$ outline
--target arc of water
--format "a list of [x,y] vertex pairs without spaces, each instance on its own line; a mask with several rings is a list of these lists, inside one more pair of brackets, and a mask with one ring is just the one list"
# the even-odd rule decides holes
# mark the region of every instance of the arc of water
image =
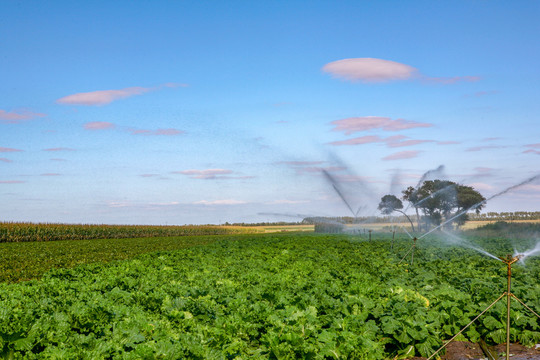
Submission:
[[473,205],[447,220],[441,223],[441,224],[427,232],[418,238],[420,239],[426,236],[436,230],[440,228],[471,210],[477,208],[482,205],[483,205],[492,199],[507,193],[508,192],[522,186],[527,184],[535,180],[540,178],[540,174],[538,174],[525,180],[517,184],[507,188],[493,195],[487,199]]
[[466,240],[461,238],[456,235],[449,232],[443,229],[442,231],[445,235],[449,236],[455,240],[461,245],[470,248],[479,252],[487,256],[499,261],[503,261],[501,259],[490,253],[486,251],[471,244]]
[[359,212],[361,208],[359,208],[357,212],[355,212],[343,194],[337,186],[337,182],[334,178],[327,170],[323,169],[322,170],[323,173],[327,179],[332,185],[332,186],[336,192],[351,212],[354,217],[356,218],[358,213]]
[[455,188],[456,184],[452,184],[440,189],[426,197],[420,200],[416,203],[414,203],[414,205],[415,207],[436,196],[443,192],[447,191],[452,188]]
[[[424,173],[420,179],[417,184],[414,188],[416,190],[412,193],[415,194],[416,194],[422,183],[431,175],[437,173],[442,173],[444,170],[444,165],[440,165],[435,169],[431,169]],[[409,204],[405,210],[406,212],[409,208],[410,206],[410,202]]]

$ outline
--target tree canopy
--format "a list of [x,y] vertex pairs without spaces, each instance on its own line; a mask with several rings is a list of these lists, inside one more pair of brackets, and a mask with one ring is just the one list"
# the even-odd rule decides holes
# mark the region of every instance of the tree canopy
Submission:
[[445,180],[429,180],[423,182],[421,186],[417,188],[409,187],[403,191],[403,199],[407,201],[418,211],[423,212],[424,226],[427,229],[430,225],[437,226],[443,223],[447,223],[449,227],[455,224],[460,227],[468,219],[467,210],[473,210],[478,214],[484,205],[485,198],[477,191],[472,187]]

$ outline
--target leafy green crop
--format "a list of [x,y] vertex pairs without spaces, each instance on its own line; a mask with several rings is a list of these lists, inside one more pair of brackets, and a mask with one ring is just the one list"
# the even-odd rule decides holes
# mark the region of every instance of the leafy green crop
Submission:
[[[40,279],[14,284],[0,284],[0,353],[6,358],[31,359],[244,359],[357,359],[376,360],[399,357],[428,356],[505,291],[505,265],[467,250],[436,247],[426,243],[419,243],[414,267],[399,262],[404,249],[410,247],[410,241],[398,240],[391,254],[389,241],[365,241],[344,235],[288,234],[271,234],[225,238],[207,245],[141,255],[134,259],[101,264],[88,264],[69,269],[53,269]],[[532,259],[532,267],[515,266],[514,293],[532,307],[538,309],[540,294],[538,262]],[[481,336],[498,343],[506,311],[502,301],[466,331],[462,337],[475,342]],[[515,303],[512,312],[513,339],[531,345],[540,338],[539,320]]]

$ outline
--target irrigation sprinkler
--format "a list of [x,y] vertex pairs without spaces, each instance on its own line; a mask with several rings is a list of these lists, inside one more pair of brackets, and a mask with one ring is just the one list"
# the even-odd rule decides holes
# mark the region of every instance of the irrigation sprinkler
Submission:
[[401,264],[401,263],[410,252],[411,254],[411,266],[413,265],[414,259],[414,251],[416,247],[416,243],[417,239],[415,236],[413,239],[413,243],[411,247],[407,252],[402,258],[398,264],[398,265]]
[[509,360],[510,354],[510,297],[515,299],[528,310],[539,318],[540,316],[515,295],[511,291],[511,287],[512,265],[523,257],[522,255],[513,256],[509,254],[505,257],[499,257],[500,260],[507,265],[507,290],[503,293],[477,316],[449,340],[427,359],[431,359],[457,337],[486,312],[490,309],[500,300],[506,296],[507,298],[507,311],[506,334],[506,360]]

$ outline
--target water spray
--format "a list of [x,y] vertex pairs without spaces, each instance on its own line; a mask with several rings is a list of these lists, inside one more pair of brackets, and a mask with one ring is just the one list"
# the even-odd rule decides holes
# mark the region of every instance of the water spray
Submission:
[[507,310],[506,333],[506,360],[509,360],[510,356],[510,297],[515,299],[528,310],[539,318],[540,316],[515,295],[511,291],[511,287],[512,265],[521,259],[524,255],[519,254],[515,256],[509,254],[505,257],[499,257],[498,259],[507,265],[507,290],[504,292],[493,302],[447,342],[427,359],[430,360],[456,338],[472,324],[499,301],[506,296],[507,298]]
[[477,208],[485,204],[492,199],[505,194],[510,191],[522,186],[530,183],[540,178],[540,174],[531,177],[519,183],[509,187],[474,205],[466,209],[447,220],[441,223],[441,224],[420,236],[419,238],[422,238],[426,236],[436,230],[451,222],[469,211]]

